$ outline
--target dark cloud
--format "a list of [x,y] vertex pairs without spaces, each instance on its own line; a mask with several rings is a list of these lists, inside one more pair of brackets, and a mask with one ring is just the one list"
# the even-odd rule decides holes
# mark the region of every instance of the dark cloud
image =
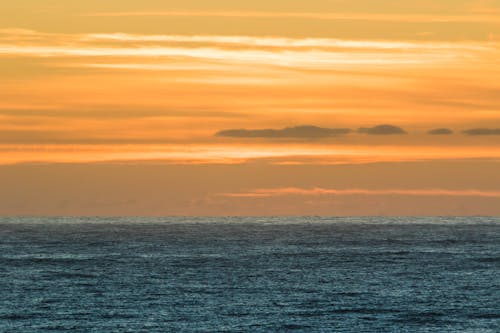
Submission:
[[451,129],[445,128],[436,128],[438,129],[433,129],[428,131],[427,134],[434,135],[449,135],[453,134],[453,131]]
[[282,129],[259,129],[255,130],[243,129],[237,129],[225,130],[217,132],[215,136],[224,137],[251,138],[301,138],[305,139],[310,138],[320,138],[333,137],[350,133],[352,130],[345,128],[324,128],[315,126],[305,125],[304,126],[290,127]]
[[403,129],[399,127],[392,125],[382,124],[384,125],[379,125],[374,127],[368,128],[360,128],[358,129],[358,133],[360,133],[372,135],[396,135],[407,134],[407,132]]
[[475,136],[494,135],[500,135],[500,128],[493,129],[487,128],[477,128],[475,129],[471,129],[463,131],[464,134],[471,136]]

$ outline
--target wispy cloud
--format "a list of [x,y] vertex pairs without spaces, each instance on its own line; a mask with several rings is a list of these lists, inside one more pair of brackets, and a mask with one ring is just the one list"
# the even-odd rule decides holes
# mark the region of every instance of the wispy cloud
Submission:
[[[323,38],[290,38],[239,36],[191,36],[169,35],[144,35],[117,33],[111,34],[51,34],[19,29],[2,29],[0,33],[0,55],[40,57],[95,57],[162,58],[172,58],[203,59],[209,61],[222,61],[226,63],[251,63],[289,67],[303,67],[322,68],[329,65],[364,66],[406,66],[424,64],[437,64],[463,60],[465,56],[472,57],[479,52],[496,52],[497,46],[493,43],[476,43],[472,42],[442,43],[429,42],[346,40]],[[119,64],[110,64],[109,68],[119,69]],[[138,65],[131,64],[130,69]]]
[[[63,132],[47,133],[56,136],[50,143],[48,137],[44,136],[39,140],[35,140],[34,136],[40,136],[44,133],[29,131],[18,133],[20,140],[16,143],[10,138],[8,143],[0,143],[0,164],[6,164],[39,162],[56,163],[85,162],[90,163],[108,161],[124,162],[137,161],[153,161],[176,164],[192,163],[203,164],[225,163],[232,164],[256,162],[274,164],[319,164],[323,165],[338,164],[360,164],[384,162],[401,162],[467,159],[490,160],[500,160],[500,149],[485,147],[436,147],[424,146],[420,147],[412,146],[410,150],[406,147],[376,146],[376,148],[368,146],[344,146],[295,144],[291,145],[247,145],[208,144],[171,141],[167,144],[159,144],[157,138],[146,143],[144,138],[143,143],[114,140],[110,138],[104,140],[109,144],[100,143],[98,137],[92,136],[78,139],[78,132],[72,136],[71,130]],[[27,138],[33,138],[32,143],[27,145]],[[66,136],[65,140],[61,143],[60,136]],[[66,141],[69,135],[72,144]]]
[[243,198],[248,197],[261,198],[280,196],[313,196],[336,195],[367,195],[371,196],[390,195],[413,196],[448,196],[471,197],[491,197],[495,198],[500,197],[500,191],[475,190],[471,189],[461,190],[439,189],[336,189],[314,188],[309,189],[292,187],[287,187],[283,188],[263,189],[258,189],[247,192],[233,193],[223,193],[219,195],[230,197]]
[[166,43],[170,45],[179,43],[191,45],[202,44],[214,44],[256,47],[311,48],[344,48],[352,51],[356,49],[392,49],[415,50],[474,50],[479,51],[490,50],[494,43],[474,42],[470,41],[464,42],[455,42],[379,40],[354,40],[334,38],[324,38],[312,37],[298,38],[275,36],[216,35],[175,35],[155,34],[111,33],[82,33],[78,34],[60,33],[50,33],[27,29],[11,28],[0,29],[0,41],[13,43],[21,41],[25,44],[32,43],[37,45],[44,44],[51,44],[58,45],[67,43],[75,46],[98,42],[101,47],[103,42],[115,42],[132,43],[137,46],[137,42],[146,43]]
[[490,22],[496,23],[500,20],[500,16],[495,12],[481,13],[477,13],[469,15],[425,15],[411,14],[355,13],[330,13],[308,12],[276,12],[254,11],[154,11],[138,11],[136,12],[101,12],[84,14],[85,16],[104,17],[131,17],[135,16],[144,17],[211,17],[234,18],[271,18],[294,19],[324,20],[343,21],[358,21],[411,22],[420,23],[427,22],[448,23],[458,22],[467,23]]
[[343,52],[312,51],[302,52],[298,51],[276,52],[261,50],[225,50],[207,47],[194,48],[174,47],[130,47],[126,48],[86,46],[28,46],[0,45],[0,54],[9,55],[39,57],[143,57],[151,58],[164,57],[179,57],[203,59],[236,63],[252,63],[282,66],[322,67],[328,65],[377,65],[386,66],[411,65],[446,62],[446,58],[451,61],[450,55],[441,57],[431,54],[417,56],[410,54],[387,54],[383,56],[366,53],[351,54]]
[[232,36],[210,35],[196,35],[192,36],[180,35],[148,35],[117,33],[110,34],[91,34],[81,35],[81,39],[85,41],[109,41],[132,42],[158,42],[181,43],[195,43],[228,44],[244,46],[265,47],[302,48],[306,47],[315,48],[335,48],[358,49],[394,49],[417,50],[427,49],[431,50],[454,49],[487,50],[483,43],[470,43],[465,44],[461,43],[393,41],[351,40],[328,38],[293,38],[266,36]]

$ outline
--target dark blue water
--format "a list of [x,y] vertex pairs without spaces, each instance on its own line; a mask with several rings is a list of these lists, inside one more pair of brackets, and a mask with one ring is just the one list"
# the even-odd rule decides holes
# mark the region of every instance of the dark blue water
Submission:
[[500,332],[500,218],[176,218],[94,219],[60,218],[56,219],[4,218],[0,220],[0,332],[324,332]]

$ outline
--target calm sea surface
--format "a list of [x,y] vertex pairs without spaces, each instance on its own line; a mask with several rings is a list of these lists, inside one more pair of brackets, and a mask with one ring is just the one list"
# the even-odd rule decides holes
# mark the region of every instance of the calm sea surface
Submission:
[[0,332],[338,332],[500,332],[500,218],[84,218],[0,218]]

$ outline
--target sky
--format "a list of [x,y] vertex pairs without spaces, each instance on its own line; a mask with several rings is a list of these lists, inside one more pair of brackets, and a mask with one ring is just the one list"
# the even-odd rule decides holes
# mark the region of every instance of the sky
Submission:
[[213,0],[127,0],[115,1],[19,0],[0,3],[0,215],[423,215],[500,215],[500,0],[423,0],[419,1],[371,0],[263,0],[245,1]]

